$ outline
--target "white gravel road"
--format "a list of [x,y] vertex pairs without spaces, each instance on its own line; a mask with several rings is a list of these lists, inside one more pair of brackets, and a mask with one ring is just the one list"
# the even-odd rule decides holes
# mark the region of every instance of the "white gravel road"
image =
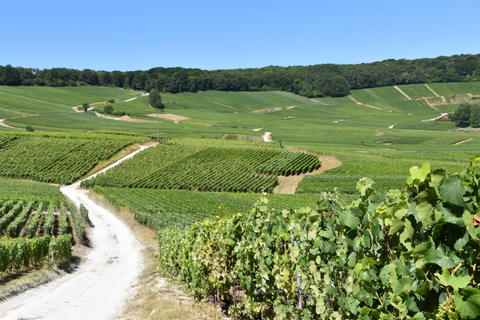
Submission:
[[[62,187],[61,191],[77,205],[83,203],[89,211],[89,216],[93,225],[89,237],[92,244],[92,248],[85,260],[76,271],[47,284],[31,290],[0,303],[0,319],[6,320],[31,319],[59,320],[64,319],[94,320],[111,319],[121,310],[123,304],[142,269],[141,244],[137,241],[127,225],[115,217],[114,214],[90,200],[85,190],[77,190],[79,182],[72,185]],[[136,152],[117,162],[113,166],[126,159],[133,156]]]

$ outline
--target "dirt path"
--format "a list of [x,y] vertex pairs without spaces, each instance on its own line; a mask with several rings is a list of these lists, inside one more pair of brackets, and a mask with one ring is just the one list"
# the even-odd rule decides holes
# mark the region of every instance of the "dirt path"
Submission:
[[149,94],[142,91],[141,90],[141,95],[121,101],[119,102],[129,102],[134,100],[140,97],[149,95]]
[[397,86],[395,86],[393,87],[397,90],[409,100],[412,100],[412,98],[410,97],[402,90]]
[[429,98],[423,98],[423,99],[427,105],[435,110],[437,110],[439,109],[435,107],[428,99]]
[[380,110],[384,110],[382,108],[370,105],[363,103],[360,102],[355,99],[350,95],[348,95],[348,99],[349,98],[354,102],[359,105],[361,105],[376,109]]
[[332,155],[320,155],[319,158],[321,163],[321,167],[319,169],[309,173],[291,176],[278,176],[278,180],[279,184],[275,187],[272,193],[277,194],[294,194],[297,187],[299,183],[305,175],[313,175],[320,174],[326,171],[337,167],[341,165],[341,161]]
[[265,132],[262,136],[262,137],[265,143],[266,142],[274,142],[273,138],[272,140],[271,137],[271,132]]
[[[89,198],[86,191],[77,189],[79,182],[68,186],[62,186],[61,191],[78,206],[81,202],[87,207],[93,226],[90,230],[89,237],[92,244],[92,248],[85,260],[75,272],[45,285],[31,290],[0,303],[0,318],[4,320],[29,319],[68,319],[72,320],[99,319],[112,319],[121,309],[124,302],[129,297],[129,292],[142,269],[141,246],[125,223],[119,220],[109,211],[98,205]],[[131,154],[109,167],[114,166],[145,148],[145,147]]]
[[11,126],[4,123],[4,121],[7,119],[0,119],[0,125],[5,127],[19,130],[25,130],[24,128],[20,128]]
[[436,97],[440,97],[429,85],[425,84],[424,84]]
[[434,121],[443,117],[444,117],[450,113],[441,113],[441,115],[437,117],[429,119],[423,120],[420,121],[425,122]]
[[475,138],[469,138],[455,143],[452,145],[459,145],[472,140]]

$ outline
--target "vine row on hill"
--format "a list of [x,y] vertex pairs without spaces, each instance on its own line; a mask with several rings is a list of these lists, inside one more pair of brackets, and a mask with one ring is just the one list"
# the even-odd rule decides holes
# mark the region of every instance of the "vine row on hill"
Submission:
[[[187,284],[192,295],[199,300],[214,294],[221,300],[222,306],[233,314],[266,319],[477,319],[480,308],[480,274],[477,267],[480,263],[480,217],[475,216],[480,207],[480,157],[473,156],[468,167],[460,174],[447,175],[444,169],[432,170],[428,164],[411,168],[404,190],[376,191],[372,180],[364,178],[356,184],[361,197],[348,204],[341,203],[334,195],[323,193],[314,209],[308,208],[278,211],[267,207],[268,200],[264,197],[247,214],[222,215],[197,223],[183,231],[164,228],[158,232],[160,270]],[[237,291],[241,289],[245,298],[241,305],[237,298]]]
[[69,184],[85,175],[91,170],[100,162],[108,159],[133,142],[125,139],[118,140],[110,139],[101,140],[97,139],[65,138],[60,138],[48,136],[29,135],[20,135],[0,134],[0,176],[17,179],[30,179],[42,182]]
[[[88,212],[82,204],[80,207],[81,215],[73,204],[68,204],[63,201],[57,202],[48,200],[39,202],[16,200],[0,200],[0,272],[19,270],[24,267],[43,265],[45,258],[56,262],[70,258],[71,254],[71,247],[74,241],[81,244],[85,239],[85,227],[88,222]],[[75,240],[72,235],[76,235]]]
[[201,191],[232,192],[259,192],[263,191],[271,192],[278,183],[277,175],[294,175],[312,171],[320,167],[320,162],[317,155],[300,152],[292,152],[275,149],[245,148],[219,148],[213,147],[205,148],[183,147],[161,145],[146,150],[115,168],[94,178],[81,182],[83,187],[103,186],[141,188],[194,190]]

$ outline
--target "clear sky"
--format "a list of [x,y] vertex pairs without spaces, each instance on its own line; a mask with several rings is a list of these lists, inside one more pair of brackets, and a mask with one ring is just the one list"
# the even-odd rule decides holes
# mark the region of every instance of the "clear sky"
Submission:
[[480,0],[405,0],[401,1],[345,0],[296,0],[240,0],[168,0],[138,0],[134,1],[114,0],[84,0],[76,1],[60,0],[16,0],[2,2],[0,24],[0,65],[45,68],[59,67],[113,71],[147,70],[156,67],[174,67],[197,68],[209,70],[264,67],[269,65],[284,66],[322,64],[326,63],[343,64],[366,63],[388,59],[432,58],[457,54],[480,54],[480,25],[478,18],[480,11]]

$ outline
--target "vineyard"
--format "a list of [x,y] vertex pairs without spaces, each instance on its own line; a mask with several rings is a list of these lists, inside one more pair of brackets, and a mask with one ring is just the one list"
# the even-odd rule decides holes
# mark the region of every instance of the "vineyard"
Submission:
[[[375,191],[373,181],[367,178],[361,179],[357,185],[360,197],[347,205],[342,205],[335,196],[323,193],[315,209],[308,208],[279,211],[269,208],[265,199],[255,205],[249,213],[215,217],[196,224],[185,231],[165,230],[159,233],[160,269],[164,272],[187,284],[194,297],[200,299],[213,295],[221,300],[222,307],[233,315],[269,319],[477,319],[480,309],[480,295],[478,266],[480,262],[480,218],[475,215],[479,208],[480,172],[480,158],[473,156],[469,166],[460,174],[447,175],[444,169],[431,170],[428,164],[412,168],[403,190]],[[241,289],[245,300],[239,300]]]
[[43,182],[69,184],[85,175],[91,170],[100,162],[108,159],[132,142],[125,139],[119,140],[107,139],[109,140],[92,139],[70,138],[58,138],[47,136],[36,136],[0,134],[0,176],[18,179],[30,179]]
[[277,149],[243,148],[227,148],[209,147],[205,148],[162,146],[158,146],[142,153],[121,165],[95,178],[82,182],[82,187],[91,187],[95,185],[139,188],[172,189],[225,192],[257,192],[263,191],[271,192],[278,182],[277,175],[293,175],[315,170],[321,166],[317,155],[300,152],[290,152]]
[[[102,195],[115,206],[127,208],[135,212],[135,218],[140,222],[147,225],[156,230],[160,230],[164,227],[182,229],[195,223],[218,214],[220,209],[228,214],[248,211],[251,207],[259,198],[259,194],[246,193],[191,192],[184,190],[170,190],[104,187],[96,186],[93,191]],[[295,195],[273,194],[269,196],[271,205],[276,207],[293,208],[299,208],[307,205],[314,206],[318,200],[318,195]]]
[[80,214],[73,204],[67,204],[65,200],[57,202],[51,201],[45,201],[41,202],[29,201],[0,200],[0,272],[13,271],[26,267],[42,265],[46,257],[56,262],[67,259],[71,256],[71,247],[73,243],[83,244],[85,237],[85,226],[88,221],[88,213],[83,205],[80,206]]
[[113,187],[125,187],[131,185],[136,181],[145,177],[157,171],[162,170],[168,166],[204,148],[193,146],[185,146],[179,145],[177,146],[159,145],[153,148],[149,148],[139,153],[132,158],[124,161],[121,164],[110,169],[106,172],[95,177],[82,182],[82,187],[89,187],[95,185]]

